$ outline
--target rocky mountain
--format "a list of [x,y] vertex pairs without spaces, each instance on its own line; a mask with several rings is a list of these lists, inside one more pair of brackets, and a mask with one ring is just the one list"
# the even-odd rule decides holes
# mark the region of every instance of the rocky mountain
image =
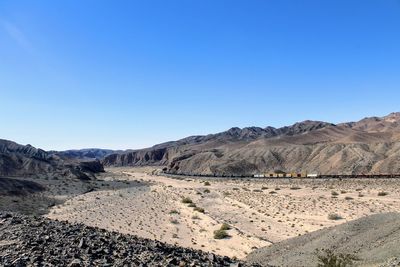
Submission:
[[69,159],[96,159],[100,160],[109,155],[117,153],[121,153],[123,151],[120,151],[105,149],[90,148],[88,149],[68,150],[64,151],[49,151],[49,153],[56,155],[62,158]]
[[95,160],[89,161],[65,160],[56,155],[34,147],[30,145],[21,145],[11,141],[0,139],[0,177],[16,177],[39,176],[47,176],[74,177],[83,180],[88,180],[92,178],[94,173],[100,172],[104,171],[102,164],[98,161]]
[[178,174],[241,175],[255,174],[277,170],[316,172],[326,174],[364,174],[387,173],[400,173],[400,113],[393,113],[383,117],[373,117],[354,122],[335,124],[317,121],[305,121],[281,128],[267,127],[232,128],[225,132],[203,136],[192,136],[177,141],[160,144],[151,148],[110,155],[104,158],[103,163],[108,166],[126,166],[157,165],[164,166],[169,172]]
[[67,266],[71,267],[94,266],[260,266],[256,264],[247,264],[228,258],[205,252],[169,245],[161,242],[118,233],[79,224],[73,224],[45,219],[41,217],[32,217],[20,215],[13,213],[0,213],[0,266]]

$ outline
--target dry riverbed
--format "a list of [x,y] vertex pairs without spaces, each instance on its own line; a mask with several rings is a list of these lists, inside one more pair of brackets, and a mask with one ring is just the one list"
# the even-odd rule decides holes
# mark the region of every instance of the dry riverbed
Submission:
[[[97,190],[70,198],[62,204],[52,207],[48,215],[49,218],[82,223],[120,232],[158,240],[168,243],[212,252],[232,257],[243,258],[254,249],[289,238],[372,214],[400,210],[400,188],[398,180],[380,180],[376,179],[360,180],[317,180],[259,179],[232,180],[224,179],[177,179],[152,174],[153,168],[111,168],[99,177],[108,189]],[[227,232],[231,237],[224,239],[214,239],[214,231],[219,229],[224,222],[232,227]],[[114,183],[126,183],[127,186],[112,187]],[[182,203],[183,198],[190,199],[192,203]],[[332,219],[333,213],[341,217]]]

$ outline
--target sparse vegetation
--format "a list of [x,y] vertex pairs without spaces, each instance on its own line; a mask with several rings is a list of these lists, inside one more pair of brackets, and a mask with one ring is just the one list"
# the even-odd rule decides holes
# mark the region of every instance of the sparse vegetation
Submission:
[[336,191],[332,191],[331,194],[333,196],[338,196],[339,195]]
[[181,202],[185,204],[189,204],[194,202],[188,197],[184,197],[184,199],[183,197]]
[[205,189],[204,192],[205,193],[210,193],[210,190],[209,189]]
[[221,226],[220,230],[230,230],[231,228],[231,226],[229,224],[223,223]]
[[317,266],[320,267],[342,267],[353,266],[354,262],[360,260],[355,255],[349,254],[344,254],[340,253],[336,254],[332,251],[328,249],[324,250],[320,250],[322,251],[317,250],[316,254],[318,259],[318,263]]
[[171,218],[170,221],[170,223],[175,224],[179,224],[179,221],[175,219]]
[[210,182],[206,181],[205,183],[204,181],[204,186],[210,186],[211,185]]
[[342,219],[342,217],[336,213],[331,213],[328,215],[328,219],[331,220],[338,220]]
[[301,188],[302,187],[294,186],[289,188],[291,189],[289,190],[300,190]]
[[206,213],[205,212],[204,208],[199,207],[195,207],[194,210],[195,211],[202,213]]
[[168,213],[171,214],[180,214],[179,211],[175,210],[172,210]]
[[383,191],[380,192],[379,191],[377,195],[380,196],[384,196],[388,195],[388,193]]
[[224,239],[230,236],[229,235],[225,230],[218,229],[220,230],[215,230],[214,233],[214,239]]

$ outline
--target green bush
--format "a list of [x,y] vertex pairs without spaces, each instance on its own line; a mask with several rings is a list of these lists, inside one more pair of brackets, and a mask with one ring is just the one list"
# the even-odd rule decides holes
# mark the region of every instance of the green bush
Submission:
[[190,199],[191,198],[186,197],[182,198],[182,203],[189,204],[194,202]]
[[195,207],[194,210],[195,211],[202,213],[205,213],[205,210],[203,208],[199,207]]
[[225,223],[223,223],[220,228],[220,230],[230,230],[231,228],[231,226]]
[[343,218],[339,215],[335,213],[332,213],[328,215],[328,219],[331,220],[339,220]]
[[224,230],[218,229],[220,230],[215,230],[214,233],[214,239],[223,239],[229,237],[229,234]]
[[175,210],[172,210],[168,213],[173,214],[180,214],[179,211]]

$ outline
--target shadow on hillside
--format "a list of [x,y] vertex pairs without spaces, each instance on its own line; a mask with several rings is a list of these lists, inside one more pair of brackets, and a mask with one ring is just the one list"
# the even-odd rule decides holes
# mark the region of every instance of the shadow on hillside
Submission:
[[138,187],[144,188],[143,192],[150,190],[150,184],[142,181],[120,180],[107,180],[99,179],[97,180],[83,181],[76,179],[66,179],[54,177],[52,178],[46,177],[42,178],[34,177],[12,178],[0,177],[0,211],[6,211],[17,212],[29,215],[43,215],[48,213],[50,209],[54,206],[63,204],[67,200],[77,196],[97,191],[115,191],[129,188]]

